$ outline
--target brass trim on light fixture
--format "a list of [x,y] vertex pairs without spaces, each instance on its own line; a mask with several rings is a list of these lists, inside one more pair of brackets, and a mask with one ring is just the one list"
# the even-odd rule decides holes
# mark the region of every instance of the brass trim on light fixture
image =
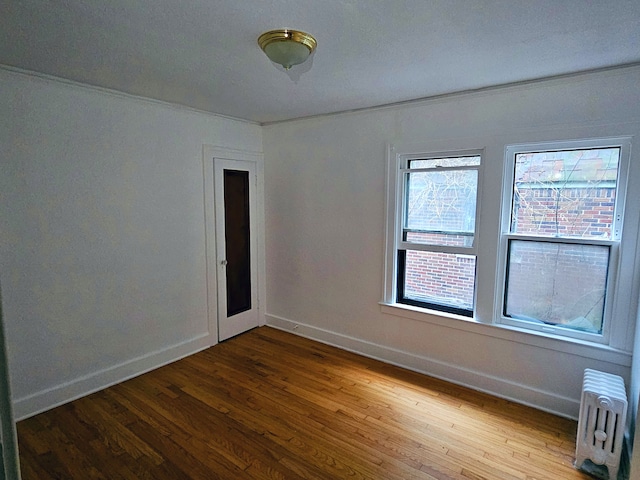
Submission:
[[317,43],[314,37],[307,33],[300,31],[288,29],[279,29],[263,33],[258,39],[258,43],[260,47],[270,60],[281,65],[287,70],[293,66],[302,63],[306,61],[316,47]]
[[258,39],[258,43],[263,52],[267,46],[273,42],[278,41],[293,41],[305,45],[309,50],[311,54],[317,46],[317,42],[313,36],[305,32],[288,29],[277,29],[279,30],[274,30],[263,33]]

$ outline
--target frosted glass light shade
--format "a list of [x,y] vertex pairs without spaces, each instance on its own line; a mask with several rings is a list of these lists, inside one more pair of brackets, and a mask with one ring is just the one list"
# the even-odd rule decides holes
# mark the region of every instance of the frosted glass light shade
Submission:
[[303,63],[313,51],[317,44],[316,40],[310,35],[304,32],[286,29],[268,31],[261,35],[258,40],[260,46],[270,60],[281,65],[286,69],[298,64]]

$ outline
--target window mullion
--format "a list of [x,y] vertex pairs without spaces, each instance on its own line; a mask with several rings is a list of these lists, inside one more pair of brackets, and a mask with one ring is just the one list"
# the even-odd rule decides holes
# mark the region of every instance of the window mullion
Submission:
[[437,245],[419,244],[408,242],[399,242],[398,247],[399,250],[407,250],[444,253],[456,254],[457,255],[476,255],[477,251],[477,247],[467,247],[449,246]]
[[557,237],[540,236],[517,234],[505,234],[505,238],[509,240],[517,240],[537,242],[560,243],[582,245],[588,245],[611,246],[617,244],[618,242],[611,240],[602,240],[590,238]]

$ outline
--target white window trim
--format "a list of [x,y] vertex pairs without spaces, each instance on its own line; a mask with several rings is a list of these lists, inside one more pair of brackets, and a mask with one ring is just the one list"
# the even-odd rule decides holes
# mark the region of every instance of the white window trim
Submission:
[[424,309],[403,304],[389,303],[382,301],[380,307],[382,313],[438,326],[509,341],[579,356],[595,360],[630,367],[632,359],[632,353],[601,344],[584,341],[568,337],[561,337],[531,330],[527,330],[512,326],[493,323],[483,323],[473,319],[443,312]]
[[[640,253],[636,256],[629,252],[640,252],[640,219],[637,214],[638,199],[626,198],[625,235],[621,243],[622,256],[619,260],[621,267],[617,273],[618,284],[631,285],[616,292],[615,308],[613,314],[617,320],[611,327],[609,344],[597,343],[498,323],[493,317],[497,302],[501,302],[501,294],[495,284],[499,274],[500,231],[486,232],[480,215],[480,227],[476,229],[476,238],[480,244],[485,236],[491,240],[492,245],[479,246],[482,253],[494,247],[495,259],[478,258],[477,278],[484,278],[485,282],[492,278],[494,298],[481,298],[483,312],[488,313],[473,318],[396,303],[394,298],[397,273],[394,266],[396,246],[395,240],[396,222],[402,220],[401,215],[397,215],[398,198],[397,183],[399,172],[398,155],[420,155],[433,150],[443,151],[472,150],[486,144],[483,150],[491,152],[492,156],[483,160],[484,169],[497,160],[503,162],[506,145],[521,145],[525,139],[520,135],[518,139],[508,136],[487,138],[479,137],[457,138],[454,146],[452,140],[437,140],[426,145],[422,143],[387,145],[386,220],[384,271],[380,311],[384,314],[412,321],[424,322],[432,325],[524,344],[624,366],[631,366],[633,335],[637,310],[637,293],[640,289],[640,274],[634,269],[640,260]],[[596,134],[589,138],[597,138],[598,132],[611,132],[611,137],[601,137],[608,145],[615,139],[633,140],[632,135],[620,136],[608,126],[599,126],[588,131]],[[554,143],[557,139],[557,131],[549,132],[541,139],[539,134],[532,132],[533,140],[528,146],[538,141],[542,144]],[[630,175],[632,158],[624,171],[628,183],[635,185],[640,178],[637,168],[633,170],[633,179]],[[482,190],[482,179],[479,184],[479,204],[489,193]],[[570,139],[573,132],[565,131],[563,136]],[[624,126],[616,125],[614,130],[625,130]],[[499,158],[495,156],[498,151],[503,152]],[[498,170],[502,172],[505,167],[501,165]],[[476,308],[480,308],[480,302],[476,301]],[[632,152],[633,158],[638,155]],[[572,144],[568,141],[563,144]]]
[[[507,145],[505,149],[502,200],[502,211],[498,261],[498,274],[496,285],[494,304],[494,321],[499,324],[561,337],[572,338],[588,342],[607,345],[611,344],[611,330],[616,308],[622,300],[617,288],[620,259],[620,243],[622,232],[630,156],[631,138],[627,137],[606,138]],[[612,236],[610,240],[540,237],[510,233],[512,191],[514,176],[514,163],[516,154],[534,151],[555,151],[594,148],[610,148],[621,147],[618,169],[618,181],[616,187],[616,203],[614,213],[614,222],[612,226]],[[503,305],[506,286],[507,256],[508,242],[513,239],[523,239],[544,242],[554,242],[611,246],[605,301],[603,333],[598,334],[534,323],[503,316]]]

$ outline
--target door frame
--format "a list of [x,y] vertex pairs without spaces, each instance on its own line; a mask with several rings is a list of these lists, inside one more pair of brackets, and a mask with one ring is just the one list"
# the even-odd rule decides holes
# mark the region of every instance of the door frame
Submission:
[[8,362],[8,355],[6,351],[6,339],[4,327],[4,320],[2,308],[2,297],[0,292],[0,442],[1,446],[0,459],[0,478],[5,478],[8,480],[19,480],[21,477],[18,450],[18,443],[15,420],[14,421]]
[[258,325],[261,326],[265,324],[265,246],[264,211],[264,159],[262,153],[209,145],[203,145],[204,200],[205,228],[205,247],[207,279],[206,283],[209,344],[214,345],[219,342],[218,325],[218,279],[220,272],[216,239],[216,226],[218,219],[216,219],[215,172],[215,161],[228,161],[249,162],[255,165],[256,182],[255,189],[256,210],[255,231],[251,233],[256,238],[257,263],[257,284],[251,287],[256,289]]
[[[217,283],[218,327],[218,340],[222,341],[258,326],[258,317],[259,307],[257,287],[258,283],[256,223],[257,213],[257,202],[256,198],[257,182],[256,163],[252,162],[214,158],[214,179],[216,222],[216,246],[217,256],[216,263],[218,279]],[[246,175],[246,191],[248,203],[249,236],[250,294],[249,308],[229,315],[228,303],[229,295],[229,245],[227,241],[229,237],[227,217],[228,212],[227,203],[226,178],[227,172],[239,172]]]

